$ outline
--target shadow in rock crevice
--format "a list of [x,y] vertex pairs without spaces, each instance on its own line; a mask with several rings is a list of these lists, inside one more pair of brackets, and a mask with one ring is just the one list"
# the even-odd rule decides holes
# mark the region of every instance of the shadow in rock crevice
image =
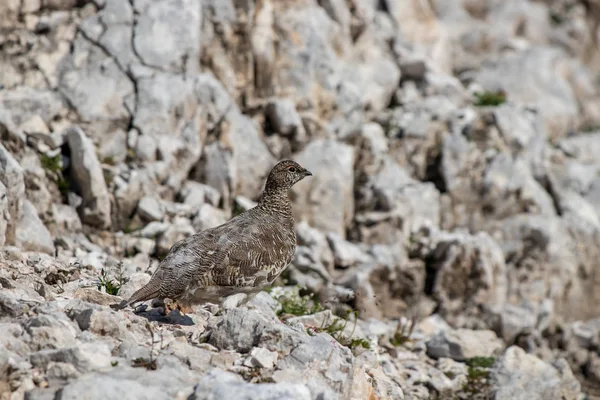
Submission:
[[157,308],[153,308],[147,311],[146,306],[142,306],[133,311],[138,316],[145,318],[151,322],[158,322],[162,324],[190,326],[194,325],[194,321],[190,317],[186,315],[182,315],[178,310],[173,310],[168,314],[164,314],[162,307]]

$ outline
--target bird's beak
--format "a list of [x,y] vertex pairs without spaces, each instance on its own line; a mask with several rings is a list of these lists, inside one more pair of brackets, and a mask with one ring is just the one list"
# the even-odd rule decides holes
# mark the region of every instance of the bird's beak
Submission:
[[310,171],[305,169],[304,171],[304,175],[307,176],[311,176],[313,175]]

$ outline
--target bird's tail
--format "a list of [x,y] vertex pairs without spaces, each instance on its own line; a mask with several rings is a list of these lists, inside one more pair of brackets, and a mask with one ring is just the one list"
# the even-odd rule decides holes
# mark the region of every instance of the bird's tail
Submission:
[[110,305],[111,308],[115,310],[120,310],[135,303],[152,299],[158,297],[160,293],[160,281],[157,279],[151,279],[150,282],[135,292],[133,294],[128,300],[124,300],[120,303]]

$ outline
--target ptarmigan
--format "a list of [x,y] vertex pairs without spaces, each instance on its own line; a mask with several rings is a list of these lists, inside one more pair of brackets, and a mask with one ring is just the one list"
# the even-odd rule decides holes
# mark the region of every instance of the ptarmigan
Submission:
[[156,298],[176,301],[182,309],[188,309],[192,305],[206,302],[219,303],[224,297],[237,293],[256,293],[274,281],[290,263],[294,255],[296,247],[295,225],[288,192],[293,185],[312,173],[292,160],[284,160],[275,165],[268,175],[264,191],[256,207],[239,214],[222,225],[199,232],[174,244],[147,284],[133,294],[130,298],[112,306],[115,309],[121,309],[139,302]]

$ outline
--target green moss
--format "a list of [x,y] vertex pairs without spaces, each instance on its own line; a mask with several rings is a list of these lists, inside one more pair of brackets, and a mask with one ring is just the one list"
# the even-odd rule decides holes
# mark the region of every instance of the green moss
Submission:
[[474,368],[491,368],[495,361],[496,361],[495,357],[474,357],[467,360],[466,359],[466,363],[469,367]]
[[505,103],[506,99],[506,93],[501,90],[496,92],[486,91],[482,93],[475,93],[475,98],[474,106],[497,106]]

